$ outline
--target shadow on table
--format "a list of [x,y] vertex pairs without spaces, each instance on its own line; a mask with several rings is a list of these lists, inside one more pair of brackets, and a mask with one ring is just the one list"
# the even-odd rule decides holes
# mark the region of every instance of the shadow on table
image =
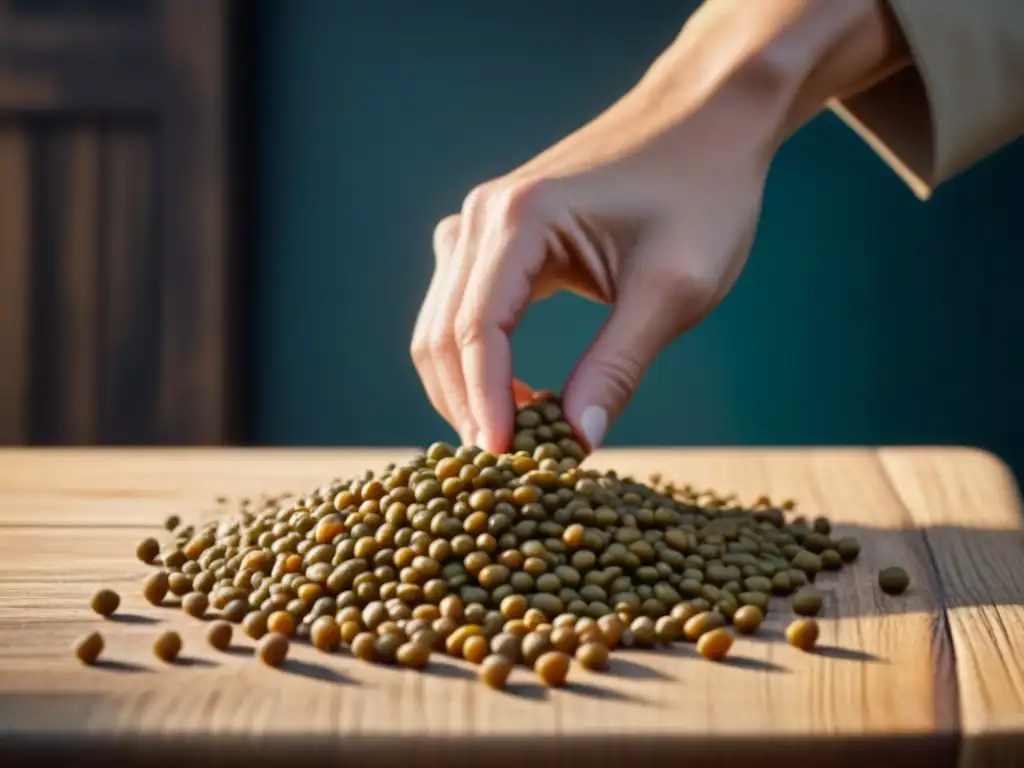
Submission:
[[[832,536],[854,536],[861,544],[860,557],[836,571],[821,571],[813,584],[825,594],[820,618],[838,618],[923,613],[977,606],[1024,606],[1024,529],[980,529],[961,526],[936,526],[919,529],[883,529],[867,525],[835,525]],[[906,570],[910,578],[910,587],[902,595],[888,595],[878,585],[878,571],[889,566],[898,566]],[[781,630],[766,626],[754,638],[782,640]],[[772,608],[785,612],[788,598],[774,598]]]

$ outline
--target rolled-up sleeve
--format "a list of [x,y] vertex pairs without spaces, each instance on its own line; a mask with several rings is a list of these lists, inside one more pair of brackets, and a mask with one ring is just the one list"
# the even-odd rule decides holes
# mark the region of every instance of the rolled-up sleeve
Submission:
[[922,200],[930,196],[935,187],[1024,133],[1024,2],[1020,0],[889,0],[890,8],[907,42],[913,61],[860,93],[831,102],[830,107],[868,142]]

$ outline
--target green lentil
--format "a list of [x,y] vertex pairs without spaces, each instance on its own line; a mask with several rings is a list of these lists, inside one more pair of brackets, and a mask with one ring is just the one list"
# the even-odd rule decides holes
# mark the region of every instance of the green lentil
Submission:
[[902,568],[897,566],[893,566],[882,569],[878,575],[878,582],[881,589],[888,594],[893,595],[898,595],[904,593],[909,586],[910,582],[909,574]]

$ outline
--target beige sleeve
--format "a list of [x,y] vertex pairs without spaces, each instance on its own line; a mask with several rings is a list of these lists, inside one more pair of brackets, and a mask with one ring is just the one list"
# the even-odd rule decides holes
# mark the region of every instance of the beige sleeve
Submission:
[[830,103],[830,107],[868,142],[922,200],[928,198],[935,187],[1024,133],[1024,2],[1020,0],[889,0],[889,5],[905,36],[914,61],[859,94]]

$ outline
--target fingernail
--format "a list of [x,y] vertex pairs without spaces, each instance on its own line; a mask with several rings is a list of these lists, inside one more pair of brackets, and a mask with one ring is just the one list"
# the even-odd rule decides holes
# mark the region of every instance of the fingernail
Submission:
[[591,450],[595,450],[599,447],[607,429],[607,414],[604,408],[597,406],[591,406],[584,409],[580,418],[580,426],[589,445]]

